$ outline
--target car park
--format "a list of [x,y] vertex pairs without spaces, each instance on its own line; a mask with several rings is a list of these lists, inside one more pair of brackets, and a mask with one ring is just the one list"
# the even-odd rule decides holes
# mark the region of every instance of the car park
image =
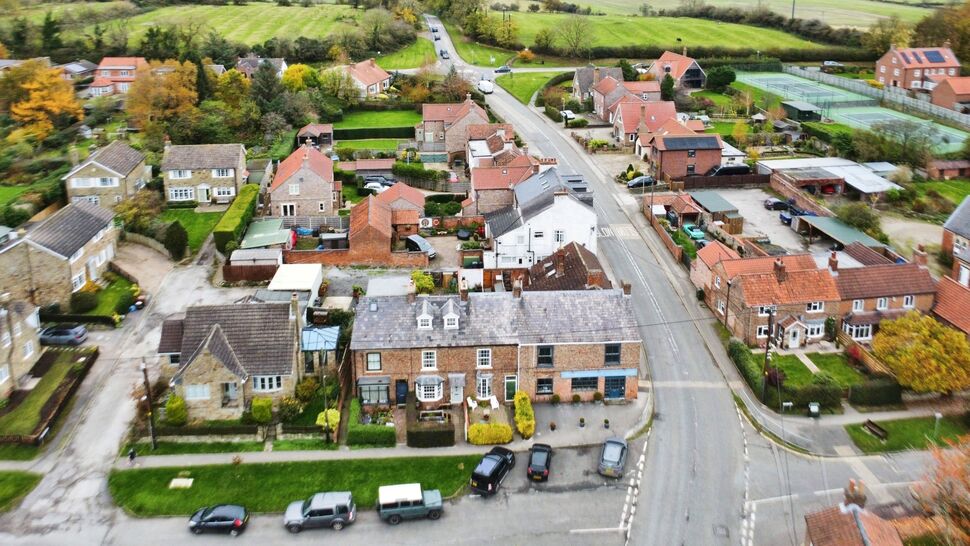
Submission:
[[551,446],[547,444],[537,443],[532,445],[529,452],[529,461],[527,469],[527,475],[531,480],[538,481],[547,481],[551,470],[551,461],[553,457],[553,450]]
[[701,240],[705,238],[705,235],[703,231],[693,223],[685,223],[682,228],[683,232],[687,234],[692,240]]
[[508,474],[515,465],[515,456],[513,452],[503,447],[493,447],[482,459],[475,468],[470,479],[470,485],[473,492],[486,496],[495,494]]
[[450,56],[447,50],[443,49],[442,48],[439,52],[440,55],[442,59],[448,59],[451,57]]
[[443,509],[442,497],[439,490],[422,490],[421,484],[409,484],[379,486],[377,511],[380,519],[392,525],[396,525],[405,519],[414,519],[426,517],[434,521],[441,517]]
[[40,333],[40,343],[43,345],[79,345],[85,341],[88,336],[88,332],[85,326],[80,324],[59,324],[54,326],[46,328]]
[[634,178],[627,183],[627,189],[633,189],[642,188],[655,185],[657,182],[655,178],[649,175],[645,175]]
[[325,493],[316,493],[307,499],[290,503],[284,514],[284,526],[292,533],[300,533],[303,529],[328,527],[338,531],[355,521],[357,510],[351,492],[329,492]]
[[495,73],[507,73],[511,72],[512,68],[507,65],[502,65],[494,70]]
[[437,257],[437,253],[433,246],[423,237],[419,235],[410,235],[405,240],[405,247],[408,251],[423,252],[427,252],[429,260]]
[[560,113],[561,117],[566,121],[572,120],[576,118],[575,113],[570,110],[561,110]]
[[227,533],[233,536],[237,536],[244,531],[249,519],[249,514],[243,506],[226,504],[222,504],[198,509],[191,517],[189,523],[189,530],[196,535],[206,532],[214,532]]
[[604,476],[620,478],[622,476],[627,456],[628,446],[627,442],[621,438],[617,437],[607,438],[602,447],[598,468],[598,473]]
[[789,204],[785,201],[775,198],[769,198],[764,201],[764,208],[768,210],[788,210]]

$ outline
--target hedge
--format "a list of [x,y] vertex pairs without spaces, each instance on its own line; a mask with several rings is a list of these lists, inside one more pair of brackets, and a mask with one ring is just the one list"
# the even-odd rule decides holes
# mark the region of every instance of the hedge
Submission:
[[384,138],[405,139],[413,139],[415,136],[415,130],[413,126],[407,127],[386,127],[364,128],[354,128],[334,129],[333,134],[334,140],[349,140],[372,139]]
[[392,165],[392,173],[397,176],[404,178],[415,180],[421,180],[436,181],[442,179],[443,175],[443,171],[429,169],[425,169],[422,163],[409,163],[398,161]]
[[544,108],[544,112],[548,117],[554,121],[558,122],[562,122],[562,118],[559,110],[555,107],[551,105],[546,105]]
[[213,230],[213,236],[217,249],[221,252],[225,252],[226,245],[231,241],[239,242],[252,217],[257,205],[259,194],[259,185],[253,184],[245,184],[241,189],[233,202]]
[[176,394],[171,394],[165,404],[165,423],[170,426],[179,427],[186,425],[188,419],[187,408],[184,399]]
[[101,315],[69,314],[58,314],[41,312],[39,317],[42,322],[67,323],[71,323],[75,322],[79,323],[98,324],[114,327],[117,325],[113,316]]
[[865,381],[861,384],[850,387],[848,399],[850,403],[868,406],[880,406],[902,404],[902,387],[894,380],[887,378],[877,378]]
[[422,423],[416,428],[412,428],[412,424],[409,422],[407,432],[407,443],[408,447],[424,448],[439,447],[450,447],[455,445],[455,429],[454,424],[450,423],[446,424],[440,424],[436,423],[434,427],[425,427]]
[[587,119],[583,118],[577,118],[567,122],[567,128],[581,128],[586,127],[589,123]]
[[728,346],[728,354],[735,365],[758,399],[766,405],[780,410],[782,402],[793,402],[796,408],[804,409],[809,402],[817,402],[823,407],[827,408],[838,407],[841,403],[841,388],[826,374],[817,374],[811,384],[798,388],[793,388],[783,385],[780,390],[774,385],[764,389],[762,372],[763,364],[752,352],[748,346],[736,339],[732,339]]
[[[836,59],[843,61],[875,61],[879,56],[863,48],[833,46],[829,47],[808,49],[790,48],[762,50],[761,54],[787,62],[803,62]],[[665,49],[661,47],[645,45],[627,45],[623,46],[598,46],[589,48],[587,52],[590,59],[624,58],[659,58]],[[692,58],[740,57],[756,57],[758,50],[751,48],[742,48],[710,46],[695,46],[691,48]],[[566,56],[563,48],[553,48],[552,55],[559,56]]]
[[193,436],[226,435],[242,435],[257,434],[260,428],[256,425],[241,425],[207,426],[194,426],[190,425],[182,427],[162,426],[156,426],[156,432],[158,436]]
[[483,445],[506,444],[512,441],[513,434],[510,426],[506,424],[494,423],[477,423],[470,426],[468,430],[468,440],[471,444],[478,445]]
[[835,139],[837,135],[846,134],[851,136],[852,132],[850,128],[842,125],[836,125],[817,122],[802,122],[801,125],[805,134],[815,137],[825,142],[830,143]]
[[392,447],[396,445],[396,435],[395,428],[382,425],[369,425],[361,424],[360,420],[361,410],[361,402],[357,399],[351,400],[348,422],[346,442],[348,446],[359,445],[371,445]]
[[726,66],[743,71],[766,72],[781,72],[783,68],[781,60],[776,58],[756,57],[733,57],[721,57],[703,58],[697,59],[698,64],[706,69],[705,70],[722,66]]
[[191,201],[184,201],[170,202],[166,203],[166,209],[194,209],[198,207],[198,201],[193,200]]
[[532,437],[535,431],[536,423],[534,411],[529,396],[523,391],[517,391],[514,396],[514,407],[515,409],[514,418],[517,429],[522,438],[527,439]]

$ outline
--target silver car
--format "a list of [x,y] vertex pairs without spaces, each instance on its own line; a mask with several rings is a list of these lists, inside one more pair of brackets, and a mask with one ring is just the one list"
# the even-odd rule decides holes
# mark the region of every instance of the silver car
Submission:
[[426,252],[429,259],[434,259],[437,254],[433,246],[423,237],[419,235],[410,235],[405,240],[405,247],[408,251],[417,252]]
[[299,533],[305,528],[329,527],[338,531],[355,521],[357,511],[351,492],[328,492],[326,493],[318,493],[303,501],[296,501],[289,504],[284,515],[284,526],[292,533]]
[[604,476],[619,478],[622,477],[628,450],[628,444],[624,439],[617,437],[607,438],[602,448],[598,469],[598,473]]

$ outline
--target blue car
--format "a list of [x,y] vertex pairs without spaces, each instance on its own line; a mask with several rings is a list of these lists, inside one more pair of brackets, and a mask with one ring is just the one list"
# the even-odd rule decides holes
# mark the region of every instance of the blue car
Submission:
[[699,228],[695,225],[691,223],[685,223],[682,228],[685,233],[693,240],[701,240],[705,238],[704,232]]
[[780,213],[779,214],[779,218],[782,223],[786,225],[791,225],[792,221],[792,215],[788,212],[782,212]]

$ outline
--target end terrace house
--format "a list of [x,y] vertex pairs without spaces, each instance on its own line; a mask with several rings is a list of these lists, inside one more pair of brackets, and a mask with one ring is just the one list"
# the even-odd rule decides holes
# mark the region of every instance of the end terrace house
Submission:
[[247,178],[246,163],[246,150],[242,144],[171,145],[166,144],[161,165],[166,200],[171,202],[188,201],[226,203],[232,201]]
[[11,392],[17,388],[19,380],[30,371],[39,358],[42,352],[39,340],[39,319],[37,307],[27,302],[11,300],[8,294],[0,294],[0,400],[8,398]]
[[589,402],[598,391],[607,399],[626,400],[636,399],[642,343],[629,295],[629,284],[622,290],[558,291],[523,292],[518,282],[511,292],[471,292],[461,288],[459,295],[437,296],[380,296],[360,298],[351,344],[356,392],[364,405],[404,404],[410,391],[423,406],[434,407],[461,403],[468,397],[510,402],[518,389],[527,393],[535,401],[549,402],[555,393],[563,400],[571,400],[574,394]]
[[57,303],[66,309],[71,295],[89,281],[97,281],[108,267],[109,262],[115,255],[118,230],[114,225],[114,212],[84,200],[64,207],[25,235],[0,246],[0,287],[15,299],[29,301],[39,306]]
[[110,208],[135,194],[139,190],[151,179],[151,167],[146,165],[144,154],[136,150],[123,141],[113,141],[105,147],[95,152],[85,161],[75,167],[63,177],[69,202],[84,200],[106,208]]
[[288,303],[245,303],[209,306],[194,306],[187,309],[184,317],[164,320],[157,353],[164,358],[162,367],[173,373],[171,383],[175,391],[185,400],[190,419],[238,419],[256,396],[272,398],[275,407],[281,397],[294,395],[296,383],[306,375],[311,375],[319,371],[319,365],[313,358],[301,364],[299,352],[302,321],[298,302],[295,298]]

